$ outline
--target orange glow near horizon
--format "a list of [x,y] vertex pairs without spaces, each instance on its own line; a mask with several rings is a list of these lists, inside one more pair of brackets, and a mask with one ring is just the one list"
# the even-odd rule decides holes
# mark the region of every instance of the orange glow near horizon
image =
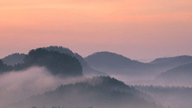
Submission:
[[[43,0],[0,0],[0,48],[2,51],[5,46],[9,49],[15,46],[18,46],[13,50],[19,49],[25,52],[28,49],[40,46],[59,45],[71,48],[84,56],[89,54],[94,51],[103,50],[109,50],[121,53],[120,49],[125,50],[129,49],[132,53],[123,51],[124,55],[136,58],[145,58],[133,53],[140,53],[145,49],[147,52],[143,56],[152,56],[148,52],[160,50],[167,51],[168,55],[173,55],[165,46],[171,50],[175,46],[182,47],[191,46],[190,42],[192,38],[192,0],[176,0],[172,1],[164,0],[95,0],[46,0],[46,2]],[[10,50],[0,55],[2,56],[12,52]],[[184,53],[192,55],[192,52],[185,50]],[[175,54],[182,54],[183,48],[182,51],[175,51]],[[155,52],[153,56],[163,56],[157,54]],[[87,51],[80,51],[84,48]],[[167,41],[166,39],[174,41]]]

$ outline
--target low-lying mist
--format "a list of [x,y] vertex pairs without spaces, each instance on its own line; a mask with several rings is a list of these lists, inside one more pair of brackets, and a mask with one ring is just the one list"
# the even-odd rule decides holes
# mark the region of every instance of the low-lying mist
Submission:
[[163,86],[133,86],[137,89],[150,95],[156,102],[160,102],[163,106],[169,106],[169,108],[191,108],[192,104],[191,102],[192,98],[192,88],[188,87],[171,86],[165,86],[167,87]]
[[33,95],[41,94],[47,91],[53,90],[57,88],[58,86],[62,84],[63,85],[73,83],[75,83],[84,79],[83,77],[68,78],[62,79],[61,77],[57,76],[53,76],[46,68],[42,67],[31,67],[31,68],[21,71],[16,71],[8,72],[4,74],[0,75],[0,107],[8,104],[17,102],[25,99]]
[[151,76],[147,77],[146,76],[142,77],[131,76],[127,75],[121,75],[114,74],[110,75],[110,76],[122,81],[129,85],[140,85],[151,86],[149,85],[158,86],[165,86],[163,87],[170,86],[177,86],[188,87],[192,87],[192,82],[191,84],[192,79],[188,78],[191,76],[185,77],[181,77],[177,79],[176,78],[174,79],[157,79],[157,77],[153,77],[153,79]]
[[29,108],[33,106],[34,106],[34,108],[52,108],[56,106],[68,108],[92,108],[90,107],[97,108],[164,108],[160,105],[158,105],[152,101],[154,100],[149,96],[137,90],[133,87],[126,85],[122,82],[108,76],[102,76],[98,77],[88,78],[89,79],[74,84],[62,85],[58,87],[55,90],[43,93],[43,94],[31,96],[31,97],[23,101],[17,102],[19,103],[14,103],[7,107],[12,108]]

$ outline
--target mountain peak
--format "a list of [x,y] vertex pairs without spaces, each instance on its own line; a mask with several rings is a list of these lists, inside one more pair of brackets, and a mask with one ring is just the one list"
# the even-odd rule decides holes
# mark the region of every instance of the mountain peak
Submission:
[[48,47],[44,47],[46,50],[51,51],[56,51],[62,53],[68,54],[72,56],[74,56],[74,53],[68,48],[67,48],[60,46],[50,46]]
[[104,72],[101,72],[91,68],[87,63],[82,56],[77,53],[72,52],[70,49],[62,47],[63,46],[48,46],[50,47],[45,47],[43,48],[49,51],[56,51],[60,53],[67,54],[73,57],[74,57],[79,60],[80,63],[82,67],[84,75],[91,76],[106,75]]
[[114,58],[118,56],[119,58],[120,56],[122,60],[123,59],[132,60],[122,55],[115,53],[107,51],[102,51],[100,52],[96,52],[86,57],[87,58],[95,56],[100,56],[104,57],[102,56],[107,57]]
[[134,60],[132,60],[122,55],[110,52],[104,51],[102,52],[97,52],[86,57],[85,59],[90,66],[96,69],[102,69],[100,70],[105,72],[109,71],[105,69],[109,68],[107,69],[112,69],[116,70],[126,68],[130,66],[140,65],[144,63],[142,63]]

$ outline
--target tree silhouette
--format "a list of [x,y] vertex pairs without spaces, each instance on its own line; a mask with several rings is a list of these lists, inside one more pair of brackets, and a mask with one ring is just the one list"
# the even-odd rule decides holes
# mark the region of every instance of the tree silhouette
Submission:
[[7,66],[6,63],[5,65],[1,59],[0,62],[0,73],[4,73],[5,72],[10,71],[14,68],[11,66]]

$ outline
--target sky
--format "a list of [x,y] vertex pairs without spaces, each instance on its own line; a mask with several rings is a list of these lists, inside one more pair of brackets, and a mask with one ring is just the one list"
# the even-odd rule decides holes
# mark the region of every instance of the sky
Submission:
[[12,53],[28,53],[29,50],[41,47],[51,46],[50,45],[67,47],[73,51],[78,53],[84,57],[95,52],[102,51],[108,51],[120,54],[132,59],[141,60],[151,60],[158,57],[166,57],[182,55],[192,55],[192,0],[45,0],[0,0],[0,58],[1,58]]

